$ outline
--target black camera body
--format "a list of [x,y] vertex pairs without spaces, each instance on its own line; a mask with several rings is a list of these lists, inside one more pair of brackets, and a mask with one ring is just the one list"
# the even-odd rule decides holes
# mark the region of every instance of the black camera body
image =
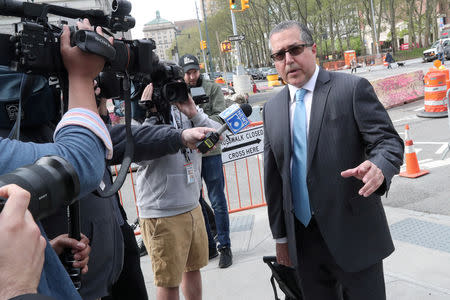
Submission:
[[[0,15],[21,17],[22,21],[16,28],[16,33],[12,35],[0,34],[0,49],[3,55],[0,59],[0,64],[8,66],[15,71],[38,74],[46,76],[58,75],[66,71],[60,54],[60,36],[63,28],[48,23],[48,13],[75,19],[88,18],[92,26],[100,26],[113,32],[126,31],[134,27],[136,21],[129,14],[131,10],[131,3],[125,0],[112,0],[112,15],[106,15],[102,10],[79,10],[50,4],[25,2],[10,0],[0,0]],[[117,42],[115,46],[110,45],[107,39],[92,31],[78,30],[74,27],[70,27],[71,31],[71,46],[77,46],[83,51],[100,55],[104,57],[112,68],[125,72],[129,68],[139,68],[137,63],[130,65],[128,53],[145,53],[148,47],[143,47],[144,51],[138,51],[134,48],[140,48],[140,44],[133,41]],[[119,50],[116,56],[116,49]]]
[[[146,111],[147,116],[151,115],[150,111],[154,108],[162,120],[161,121],[166,124],[171,124],[170,115],[171,108],[170,105],[176,102],[183,102],[188,100],[189,89],[183,78],[184,74],[181,67],[175,64],[171,64],[163,62],[159,62],[154,65],[153,72],[140,77],[133,77],[133,83],[135,87],[134,99],[138,100],[141,107],[143,107]],[[153,92],[151,100],[147,100],[139,101],[145,88],[149,83],[153,83]]]
[[206,95],[204,88],[200,86],[201,87],[192,87],[190,88],[190,92],[194,101],[196,105],[204,104],[209,102],[209,96]]

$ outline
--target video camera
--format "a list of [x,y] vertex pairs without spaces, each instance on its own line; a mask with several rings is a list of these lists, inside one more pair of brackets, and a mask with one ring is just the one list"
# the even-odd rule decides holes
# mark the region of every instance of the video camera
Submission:
[[[170,103],[188,101],[188,88],[183,79],[184,74],[179,66],[172,64],[160,62],[156,54],[153,59],[151,69],[153,70],[149,73],[138,72],[129,75],[134,87],[134,92],[131,96],[131,100],[138,101],[141,106],[147,111],[152,108],[155,107],[158,112],[161,116],[165,123],[170,123]],[[98,85],[101,90],[100,97],[111,98],[120,98],[120,82],[115,72],[105,71],[100,73],[97,79]],[[153,83],[153,92],[151,101],[139,101],[145,88],[149,83]]]
[[[0,65],[6,65],[16,71],[43,75],[60,77],[65,71],[60,52],[60,36],[62,32],[62,28],[49,23],[47,14],[51,14],[71,18],[88,18],[92,26],[101,26],[108,35],[108,30],[114,33],[131,29],[135,24],[134,18],[129,15],[131,11],[131,2],[124,0],[112,0],[112,11],[110,15],[106,15],[102,10],[81,10],[42,3],[34,3],[11,0],[0,0],[0,15],[22,17],[21,27],[16,26],[16,33],[12,35],[0,34]],[[79,30],[71,26],[71,46],[77,46],[83,51],[96,54],[104,57],[106,61],[104,69],[97,79],[98,85],[102,92],[101,96],[108,98],[125,98],[121,93],[122,86],[121,81],[125,73],[133,82],[136,88],[134,95],[140,96],[147,83],[154,82],[154,103],[163,114],[167,116],[167,109],[172,101],[187,101],[188,89],[182,80],[183,74],[180,68],[160,62],[158,57],[153,51],[156,47],[155,42],[151,39],[132,40],[116,39],[112,45],[105,38],[93,31]]]
[[[0,34],[0,49],[3,55],[0,60],[0,64],[8,66],[16,71],[27,73],[34,73],[48,76],[59,74],[65,70],[60,54],[60,36],[62,32],[62,28],[49,23],[47,14],[51,14],[71,18],[88,18],[92,26],[100,26],[113,32],[126,31],[134,27],[136,21],[129,14],[131,10],[131,3],[124,0],[112,0],[112,10],[111,15],[107,15],[101,10],[81,10],[43,3],[39,4],[12,0],[0,0],[0,15],[21,17],[22,21],[15,29],[15,34],[11,35]],[[78,30],[71,26],[71,42],[72,46],[76,45],[84,51],[97,54],[102,56],[115,67],[120,66],[125,71],[125,63],[128,59],[126,48],[127,44],[123,42],[113,46],[103,37],[91,31]]]
[[207,103],[209,102],[209,96],[207,96],[205,91],[203,87],[199,86],[201,87],[192,87],[190,88],[190,92],[194,101],[196,105]]

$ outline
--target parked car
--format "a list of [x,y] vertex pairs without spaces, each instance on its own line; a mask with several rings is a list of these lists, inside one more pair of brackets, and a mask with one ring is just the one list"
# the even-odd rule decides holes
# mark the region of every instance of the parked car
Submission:
[[264,79],[264,75],[263,74],[259,69],[255,68],[248,68],[247,71],[248,75],[252,76],[252,79],[255,80],[260,80]]
[[222,73],[220,72],[211,72],[211,78],[209,79],[213,80],[217,78],[222,76]]
[[444,56],[446,60],[450,60],[450,40],[448,40],[444,42]]
[[[436,48],[440,40],[438,40],[434,42],[430,48],[424,51],[423,52],[423,61],[426,62],[430,62],[436,59],[437,59],[437,53]],[[447,39],[443,39],[443,45],[447,45],[449,43],[450,39],[450,38],[445,38]]]
[[261,67],[260,69],[259,67],[259,71],[263,74],[264,80],[268,74],[266,73],[272,68],[270,67]]
[[233,81],[233,75],[235,75],[235,73],[233,72],[225,72],[222,77],[223,77],[226,82],[228,83],[232,83]]

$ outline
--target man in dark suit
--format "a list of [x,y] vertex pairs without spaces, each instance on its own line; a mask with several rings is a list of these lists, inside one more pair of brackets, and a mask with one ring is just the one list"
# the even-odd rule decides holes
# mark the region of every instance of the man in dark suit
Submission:
[[342,296],[346,299],[386,299],[382,260],[393,252],[394,248],[380,196],[388,191],[392,177],[398,172],[403,160],[403,143],[372,87],[366,79],[342,73],[325,71],[316,65],[316,46],[309,31],[305,26],[294,21],[285,21],[276,26],[270,34],[271,56],[279,74],[288,84],[283,90],[267,102],[264,109],[265,147],[265,189],[271,230],[276,242],[277,261],[281,264],[294,266],[298,270],[305,299],[338,299]]

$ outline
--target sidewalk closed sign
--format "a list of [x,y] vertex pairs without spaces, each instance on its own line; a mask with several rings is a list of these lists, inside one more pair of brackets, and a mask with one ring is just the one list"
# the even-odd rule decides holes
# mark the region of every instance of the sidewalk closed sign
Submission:
[[228,132],[225,133],[225,137],[221,145],[222,153],[222,162],[226,163],[234,161],[255,155],[264,152],[264,132],[263,125],[259,125],[242,131],[234,135],[233,135]]

